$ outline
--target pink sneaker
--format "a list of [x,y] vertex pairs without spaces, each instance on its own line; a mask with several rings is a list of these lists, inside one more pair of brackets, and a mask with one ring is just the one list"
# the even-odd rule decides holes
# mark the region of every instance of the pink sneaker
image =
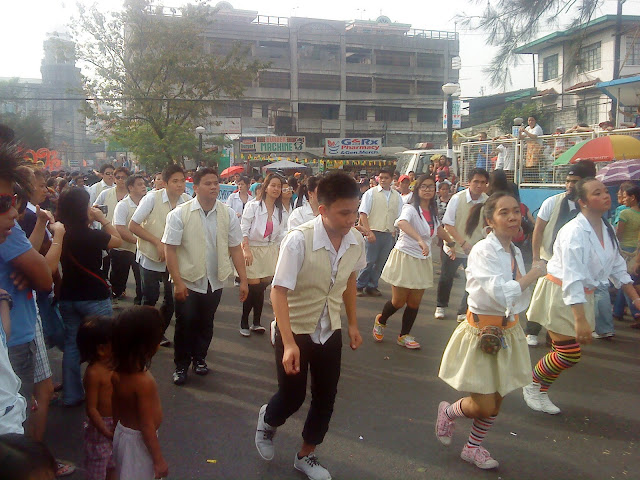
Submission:
[[489,452],[481,446],[473,448],[465,444],[461,453],[461,458],[470,463],[474,463],[479,469],[491,469],[496,468],[500,465],[496,460],[491,457]]
[[455,426],[453,421],[449,420],[444,411],[451,405],[447,402],[443,401],[439,403],[437,418],[435,429],[435,432],[438,440],[444,445],[449,446],[451,442]]

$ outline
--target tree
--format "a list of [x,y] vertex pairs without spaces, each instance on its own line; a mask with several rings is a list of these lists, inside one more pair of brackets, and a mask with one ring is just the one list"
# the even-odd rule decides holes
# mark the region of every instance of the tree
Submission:
[[548,132],[550,127],[549,123],[551,119],[549,113],[544,111],[537,103],[530,102],[521,106],[510,105],[504,109],[498,119],[498,124],[503,132],[510,132],[513,124],[513,119],[519,117],[523,119],[526,125],[527,118],[531,116],[535,117],[537,122],[544,130]]
[[25,150],[31,149],[35,151],[41,148],[47,148],[49,145],[49,133],[45,128],[44,123],[42,118],[34,113],[24,113],[26,101],[21,99],[25,96],[25,89],[20,84],[17,78],[4,81],[0,81],[0,105],[5,112],[0,114],[0,123],[8,126],[15,132],[16,140]]
[[[494,0],[494,7],[489,2],[484,13],[478,16],[462,16],[461,21],[468,27],[482,29],[488,36],[486,44],[498,47],[498,51],[490,65],[485,71],[492,85],[506,87],[511,83],[510,68],[519,64],[519,57],[515,52],[516,48],[538,37],[541,27],[558,26],[563,18],[573,18],[565,28],[577,28],[590,21],[597,9],[605,0],[536,0],[532,1],[514,0]],[[565,74],[569,74],[577,69],[580,56],[579,51],[582,45],[582,38],[572,43],[570,49],[564,57],[571,61],[565,63]],[[484,0],[473,0],[478,3],[484,3]]]
[[137,155],[143,163],[158,167],[169,162],[181,162],[184,156],[195,157],[198,149],[195,127],[209,116],[222,95],[238,99],[265,64],[250,57],[247,49],[237,45],[225,54],[212,54],[205,32],[211,26],[213,9],[207,2],[184,7],[179,15],[165,16],[161,7],[151,8],[151,0],[127,0],[121,12],[102,13],[95,6],[88,9],[80,5],[74,33],[78,49],[78,57],[88,65],[92,75],[86,81],[86,87],[97,100],[94,104],[92,117],[99,131],[106,137],[115,139]]

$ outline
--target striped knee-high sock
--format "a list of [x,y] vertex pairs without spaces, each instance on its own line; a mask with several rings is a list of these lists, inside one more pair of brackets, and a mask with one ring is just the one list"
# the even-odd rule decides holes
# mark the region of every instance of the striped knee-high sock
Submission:
[[540,384],[540,391],[545,392],[549,389],[550,385],[557,379],[561,372],[575,365],[580,361],[581,355],[581,349],[579,344],[574,340],[567,340],[569,341],[553,342],[552,351],[543,357],[535,366],[532,373],[533,381]]
[[489,416],[491,417],[479,418],[474,419],[467,444],[468,448],[476,448],[480,446],[486,435],[493,424],[497,416]]
[[445,414],[450,421],[452,421],[458,418],[466,416],[463,411],[461,406],[463,399],[463,397],[445,409]]

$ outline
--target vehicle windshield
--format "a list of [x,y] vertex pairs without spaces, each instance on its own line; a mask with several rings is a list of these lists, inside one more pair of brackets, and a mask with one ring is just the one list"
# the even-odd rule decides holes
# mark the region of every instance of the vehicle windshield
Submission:
[[428,168],[431,163],[430,157],[429,156],[425,154],[421,154],[419,158],[418,163],[416,170],[416,175],[420,175],[422,174],[429,173]]
[[415,153],[401,153],[397,155],[397,163],[396,170],[402,175],[408,174],[411,168],[412,161],[416,155]]

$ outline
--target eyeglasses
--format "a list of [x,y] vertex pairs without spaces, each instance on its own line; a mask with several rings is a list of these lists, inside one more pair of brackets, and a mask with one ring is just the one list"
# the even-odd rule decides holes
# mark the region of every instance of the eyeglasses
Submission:
[[112,176],[115,174],[112,172],[108,172],[106,171],[102,174],[105,176]]
[[421,185],[419,188],[420,191],[427,191],[434,190],[434,192],[436,188],[435,185]]
[[115,176],[115,179],[118,180],[126,179],[127,177],[123,175],[124,176]]
[[18,194],[0,194],[0,214],[4,214],[8,212],[11,208],[16,206],[18,198]]
[[282,192],[285,193],[287,193],[292,192],[292,188],[288,187],[284,187],[283,189],[282,187]]

